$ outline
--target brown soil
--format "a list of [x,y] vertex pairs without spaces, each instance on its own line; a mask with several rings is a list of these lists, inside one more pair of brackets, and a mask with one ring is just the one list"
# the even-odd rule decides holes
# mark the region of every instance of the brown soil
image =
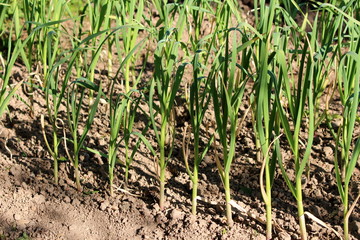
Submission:
[[[141,146],[130,171],[129,191],[122,191],[124,169],[119,165],[116,170],[117,177],[114,184],[119,187],[113,198],[108,195],[106,159],[92,153],[82,152],[80,166],[83,192],[78,192],[75,187],[73,170],[69,162],[60,162],[59,185],[53,184],[52,161],[44,143],[40,123],[40,115],[45,111],[43,94],[39,90],[35,94],[35,115],[32,119],[29,114],[29,109],[21,100],[14,98],[9,105],[10,112],[0,129],[0,239],[16,239],[27,236],[31,239],[155,239],[265,239],[265,226],[254,218],[264,219],[265,209],[259,189],[259,179],[260,165],[257,161],[251,120],[249,115],[239,136],[232,172],[232,196],[235,202],[245,209],[249,214],[233,209],[235,225],[230,229],[226,225],[223,188],[216,167],[213,149],[208,153],[201,165],[199,193],[206,201],[198,201],[198,216],[191,215],[191,187],[189,178],[185,171],[181,152],[182,132],[189,117],[183,105],[177,106],[177,138],[172,158],[168,166],[168,176],[166,188],[167,205],[165,211],[160,211],[158,204],[158,186],[156,174],[156,166],[150,153],[145,146]],[[342,234],[342,206],[337,189],[333,166],[335,144],[326,126],[321,126],[316,134],[311,158],[310,179],[303,186],[305,209]],[[273,217],[278,227],[274,232],[274,239],[299,239],[296,202],[291,194],[278,169],[273,188]],[[106,151],[108,142],[108,121],[104,119],[105,106],[102,105],[87,141],[87,146]],[[334,233],[307,218],[307,228],[311,239],[338,239]],[[360,239],[360,213],[357,206],[350,219],[350,230],[354,239]],[[357,186],[360,180],[360,173],[358,167],[353,177],[353,184],[350,198],[352,202],[358,193]],[[14,72],[13,80],[24,77],[25,68],[18,68]],[[143,127],[145,122],[139,122],[136,127],[140,131]],[[285,159],[291,158],[290,151],[284,151]],[[27,96],[20,91],[19,96],[28,101]],[[211,122],[213,117],[210,113],[207,121]],[[97,79],[105,78],[98,73]],[[336,101],[332,107],[336,110]],[[150,135],[150,141],[155,138]],[[210,201],[218,202],[213,205]]]

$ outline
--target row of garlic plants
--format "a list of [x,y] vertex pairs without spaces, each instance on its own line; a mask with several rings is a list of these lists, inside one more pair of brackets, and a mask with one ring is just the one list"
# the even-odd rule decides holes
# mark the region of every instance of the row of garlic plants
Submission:
[[[303,1],[275,0],[267,3],[263,0],[254,0],[253,23],[247,22],[237,1],[197,0],[172,1],[162,0],[143,1],[125,0],[68,1],[62,0],[39,1],[25,0],[5,1],[0,2],[0,16],[1,44],[5,50],[1,52],[1,71],[0,114],[6,113],[8,102],[22,84],[30,99],[28,105],[32,116],[35,118],[33,92],[40,89],[46,101],[46,113],[41,116],[44,140],[53,160],[54,180],[58,184],[58,160],[66,158],[74,168],[76,187],[81,192],[80,154],[85,151],[96,153],[107,159],[109,179],[109,192],[113,195],[116,164],[124,166],[124,187],[128,186],[128,173],[140,144],[145,144],[159,165],[159,208],[164,210],[167,164],[172,158],[172,151],[178,131],[174,115],[174,103],[180,92],[185,93],[186,107],[190,114],[190,126],[183,134],[183,155],[186,170],[192,183],[192,213],[196,214],[198,195],[197,191],[200,163],[211,148],[215,153],[215,160],[225,194],[227,225],[232,226],[231,171],[241,128],[247,113],[251,114],[260,172],[259,177],[260,190],[266,207],[266,238],[272,239],[272,189],[276,168],[280,170],[285,181],[297,204],[301,239],[307,239],[302,189],[304,175],[310,176],[310,158],[315,133],[321,123],[326,123],[335,141],[335,176],[344,210],[344,239],[349,239],[349,217],[358,199],[349,199],[349,185],[360,154],[360,141],[354,139],[354,132],[359,120],[360,40],[360,3],[356,0],[301,3]],[[109,139],[107,153],[88,148],[85,143],[101,101],[108,103]],[[11,84],[11,72],[16,61],[20,61],[28,71],[28,78],[23,82]],[[203,122],[209,111],[215,111],[215,134],[202,136]],[[289,176],[282,155],[282,149],[287,147],[291,149],[295,177]],[[141,131],[134,129],[139,110],[148,117],[149,123]],[[96,77],[96,70],[105,62],[108,82],[99,81]],[[336,95],[340,95],[341,107],[336,115],[328,110]],[[149,82],[143,83],[147,64],[153,58],[153,76]],[[155,133],[155,147],[148,140],[148,129]],[[250,103],[244,115],[240,116],[240,108],[248,99]],[[126,146],[124,156],[119,156],[120,145]],[[144,103],[148,104],[149,112],[144,111],[140,106]],[[338,128],[334,129],[334,121],[342,122]],[[185,83],[184,76],[191,76],[190,82]],[[208,139],[202,146],[200,139]],[[146,85],[140,89],[139,83]]]

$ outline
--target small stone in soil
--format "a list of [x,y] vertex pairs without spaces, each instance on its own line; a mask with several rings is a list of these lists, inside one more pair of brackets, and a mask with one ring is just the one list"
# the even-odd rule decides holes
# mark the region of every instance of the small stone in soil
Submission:
[[77,227],[74,223],[74,225],[69,226],[69,231],[74,231],[78,228]]
[[170,214],[170,219],[173,220],[178,220],[183,218],[184,217],[184,213],[183,212],[176,209],[173,209]]
[[124,211],[126,211],[130,210],[131,206],[131,204],[129,202],[125,201],[125,202],[121,204],[120,208]]
[[13,176],[17,176],[19,173],[19,171],[17,167],[12,166],[9,171],[9,174]]
[[170,201],[165,201],[164,204],[164,209],[166,209],[170,208]]
[[203,181],[205,181],[206,183],[207,179],[207,177],[204,173],[202,174],[201,174]]
[[48,185],[46,189],[46,192],[49,193],[53,193],[54,191],[54,187],[50,185]]
[[209,156],[205,156],[203,160],[203,161],[206,165],[209,164],[213,163],[213,161],[211,157]]
[[211,222],[209,227],[209,231],[210,230],[212,231],[216,229],[217,225],[213,222]]
[[160,208],[158,204],[156,204],[158,203],[154,204],[153,208],[156,212],[160,211]]
[[292,234],[291,239],[299,239],[299,238],[297,234]]
[[100,138],[99,141],[99,145],[101,146],[105,146],[107,143],[104,138]]
[[188,181],[186,184],[187,189],[191,190],[193,186],[193,185],[192,181]]
[[106,200],[105,201],[101,203],[100,208],[103,212],[109,205],[109,202],[110,201]]
[[253,145],[253,140],[251,138],[247,137],[246,138],[245,136],[244,141],[245,146],[249,146],[248,147]]
[[37,194],[33,197],[33,201],[37,204],[41,204],[45,202],[45,197],[43,195]]
[[208,214],[212,215],[216,215],[217,214],[215,209],[213,208],[209,208],[208,210],[207,208]]
[[21,219],[21,215],[16,213],[15,215],[14,213],[14,220],[19,221]]
[[207,187],[208,191],[212,194],[218,194],[219,192],[219,188],[215,185],[209,184]]
[[333,152],[332,148],[328,146],[325,146],[323,150],[325,154],[326,157],[328,158],[332,158]]
[[319,188],[314,191],[315,197],[320,199],[321,197],[322,199],[322,194],[320,189]]
[[102,202],[103,198],[99,195],[98,194],[95,198],[94,196],[94,201],[98,202],[100,204]]
[[70,197],[66,196],[64,198],[64,202],[66,203],[70,203],[71,200]]
[[78,206],[76,205],[80,205],[80,201],[76,198],[74,200],[73,198],[72,205]]
[[65,185],[65,180],[64,179],[60,179],[59,181],[59,185],[64,189],[67,188],[67,185]]

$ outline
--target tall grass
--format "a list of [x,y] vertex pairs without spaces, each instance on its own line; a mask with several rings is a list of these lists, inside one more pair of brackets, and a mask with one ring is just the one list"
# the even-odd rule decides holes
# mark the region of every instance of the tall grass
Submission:
[[[272,33],[274,32],[273,26],[277,16],[278,1],[272,1],[268,7],[265,6],[265,1],[261,1],[260,10],[260,17],[261,21],[258,25],[258,31],[265,36],[258,44],[258,64],[257,68],[258,76],[255,86],[254,98],[255,104],[254,117],[255,115],[255,130],[257,141],[258,154],[262,156],[263,163],[260,175],[260,184],[262,196],[264,200],[266,208],[266,221],[267,225],[266,230],[266,239],[272,239],[272,202],[271,192],[275,173],[276,161],[279,156],[279,144],[274,144],[275,147],[272,151],[272,141],[274,141],[274,132],[276,129],[278,123],[277,118],[278,112],[276,104],[273,104],[274,95],[272,94],[275,90],[277,80],[272,68],[273,51],[277,49],[272,49],[272,42],[276,45],[277,35]],[[264,183],[264,173],[265,175],[265,185]]]
[[[280,101],[280,93],[276,92],[276,102],[279,109],[279,117],[291,150],[292,150],[295,169],[295,181],[293,184],[284,167],[284,164],[279,157],[279,164],[286,182],[289,188],[296,199],[297,203],[300,229],[300,234],[302,239],[307,239],[307,235],[303,203],[302,186],[302,176],[309,159],[314,136],[315,127],[314,110],[313,93],[312,89],[313,81],[314,62],[311,53],[309,55],[309,44],[313,46],[316,34],[312,33],[312,41],[306,40],[300,56],[301,60],[299,68],[299,76],[297,79],[297,85],[290,85],[286,75],[289,70],[285,62],[285,56],[281,50],[278,53],[278,61],[280,64],[282,78],[279,84],[283,84],[284,88],[284,95],[289,103],[291,118],[288,117]],[[307,127],[307,140],[306,145],[300,136],[301,132],[301,127],[304,121],[306,117]],[[301,149],[302,145],[305,150],[304,154],[300,154]],[[293,128],[292,128],[289,123],[291,121]],[[308,112],[306,116],[304,112]],[[308,63],[305,65],[305,60]],[[275,89],[279,89],[277,86]]]
[[[241,128],[241,122],[239,116],[240,107],[244,102],[243,97],[247,82],[249,78],[248,74],[250,65],[248,55],[251,48],[249,47],[257,38],[249,40],[243,33],[242,29],[232,28],[225,29],[218,34],[224,34],[225,42],[218,51],[217,56],[213,64],[209,76],[211,83],[211,91],[214,108],[217,132],[219,139],[221,153],[221,157],[216,155],[216,163],[225,190],[226,212],[227,222],[229,226],[233,225],[231,206],[230,171],[233,158],[234,160],[238,128]],[[227,5],[224,13],[227,24],[230,18],[230,7]],[[241,63],[237,61],[240,54],[240,59]]]
[[[67,99],[67,109],[68,123],[71,136],[73,147],[73,155],[67,154],[74,167],[77,191],[81,191],[80,175],[79,168],[79,155],[84,143],[86,136],[90,129],[92,123],[94,119],[98,104],[100,100],[101,92],[101,84],[100,87],[96,85],[87,79],[78,79],[71,83],[72,87],[68,90]],[[84,101],[85,95],[86,90],[92,91],[96,91],[97,95],[95,101],[89,105],[89,113],[86,119],[84,127],[79,125],[80,117],[80,112],[83,108]]]
[[[349,234],[349,217],[359,198],[355,199],[351,207],[349,199],[349,184],[359,158],[360,152],[360,141],[358,138],[354,146],[354,132],[359,103],[359,89],[360,73],[359,69],[360,65],[360,57],[359,53],[351,52],[347,52],[343,57],[340,62],[338,78],[339,78],[339,86],[342,90],[343,107],[342,123],[338,130],[335,134],[336,138],[335,167],[336,180],[342,203],[344,207],[344,216],[343,220],[344,228],[344,239],[350,239]],[[352,154],[350,150],[353,145],[353,150]],[[359,51],[359,42],[357,45]],[[352,71],[352,75],[348,73]]]
[[[150,116],[161,156],[158,157],[159,169],[160,192],[159,203],[160,209],[163,210],[165,202],[166,167],[172,153],[175,136],[175,122],[173,110],[174,101],[181,82],[182,76],[184,72],[185,64],[180,64],[178,67],[178,60],[180,44],[177,40],[177,30],[173,28],[166,31],[163,39],[159,41],[155,53],[155,65],[154,76],[151,81],[150,86],[149,100]],[[160,120],[160,126],[158,126],[155,120],[156,113],[159,114]],[[159,101],[157,105],[155,99]]]
[[[204,50],[199,49],[196,53],[194,57],[192,62],[193,72],[193,79],[189,91],[190,91],[188,105],[190,114],[191,122],[191,132],[194,136],[193,145],[194,149],[193,156],[194,156],[193,161],[194,162],[192,170],[189,165],[189,158],[190,154],[188,145],[191,140],[191,134],[187,137],[187,128],[184,133],[183,150],[183,155],[185,162],[185,166],[188,173],[192,182],[192,214],[196,215],[198,185],[198,181],[199,167],[200,163],[206,154],[213,140],[213,136],[209,139],[201,153],[200,138],[200,133],[206,111],[207,111],[210,101],[210,83],[208,79],[202,75],[202,71],[201,69],[202,63],[202,54],[206,54]],[[206,61],[206,56],[203,60]]]
[[[351,1],[341,6],[344,12],[340,14],[339,23],[339,40],[343,40],[339,45],[338,49],[339,53],[339,62],[337,76],[337,84],[342,106],[341,124],[336,131],[330,123],[329,126],[336,141],[335,156],[335,172],[336,180],[341,199],[344,209],[343,223],[344,235],[344,239],[350,239],[349,232],[349,221],[351,213],[359,200],[359,196],[350,204],[349,194],[350,190],[349,185],[357,163],[360,153],[360,139],[354,140],[356,124],[356,120],[359,116],[358,111],[359,102],[360,66],[360,43],[359,39],[360,33],[360,23],[356,21],[355,17],[360,7],[358,2]],[[345,42],[349,50],[344,53],[340,51],[342,42]],[[342,35],[344,32],[349,34]],[[347,21],[346,25],[342,24]],[[353,152],[351,150],[353,146]]]
[[[110,191],[111,197],[113,194],[113,185],[115,164],[118,162],[117,153],[118,155],[118,149],[121,143],[125,143],[125,159],[124,161],[125,167],[124,184],[126,189],[128,185],[128,181],[129,169],[131,164],[133,160],[134,155],[139,147],[140,142],[139,139],[131,154],[129,153],[130,141],[132,135],[136,135],[145,141],[147,146],[153,151],[151,147],[147,141],[141,133],[137,133],[133,132],[133,128],[135,116],[139,107],[139,104],[142,99],[142,96],[136,96],[138,92],[134,90],[129,92],[126,94],[121,94],[115,95],[114,90],[115,82],[112,87],[110,98],[110,137],[108,154],[109,174]],[[123,134],[119,139],[120,131],[122,129]],[[127,115],[128,111],[131,115]]]
[[[126,26],[116,33],[114,41],[118,56],[119,61],[121,64],[118,71],[115,76],[115,80],[118,76],[118,73],[122,72],[123,76],[122,82],[124,94],[128,100],[123,99],[122,101],[127,101],[126,108],[123,110],[121,123],[124,134],[123,140],[125,147],[125,174],[124,178],[125,182],[125,189],[128,185],[128,181],[129,169],[134,155],[137,150],[136,146],[130,154],[130,147],[131,134],[135,117],[141,97],[132,97],[137,94],[137,86],[143,76],[148,56],[148,52],[147,51],[143,59],[144,63],[141,67],[140,72],[136,65],[139,64],[138,60],[141,56],[142,51],[148,42],[148,37],[139,40],[139,34],[142,33],[147,34],[146,29],[142,20],[144,13],[145,1],[140,1],[128,0],[126,1],[114,2],[115,12],[116,24],[120,26]],[[139,139],[136,145],[140,144],[141,140]],[[140,133],[141,138],[143,137]]]
[[[49,70],[46,76],[44,89],[47,112],[46,114],[51,126],[51,137],[52,145],[49,141],[45,131],[45,126],[44,115],[41,116],[41,123],[43,132],[44,140],[48,149],[48,150],[54,161],[54,180],[56,185],[58,182],[58,170],[59,150],[61,139],[67,141],[66,137],[60,137],[59,132],[60,128],[59,123],[65,128],[64,120],[60,116],[60,110],[64,103],[69,84],[73,75],[73,69],[75,68],[77,74],[79,74],[78,58],[85,45],[90,41],[97,37],[97,34],[89,36],[79,43],[69,52],[65,51],[60,54],[57,54],[57,48],[53,48],[50,40],[49,42],[48,51],[48,56],[56,56],[56,62],[51,61],[52,65],[49,65]],[[60,71],[66,66],[64,77],[60,79]],[[70,128],[72,133],[76,134],[77,129]],[[60,21],[55,21],[56,25],[67,20],[62,20]],[[51,22],[44,25],[53,24],[55,23]],[[70,156],[68,155],[69,159],[74,159]],[[69,107],[69,104],[67,109],[72,111]],[[77,123],[75,123],[74,127],[77,127]],[[80,189],[80,185],[77,185],[78,189]],[[70,112],[67,113],[71,116]],[[72,119],[78,121],[74,118]]]

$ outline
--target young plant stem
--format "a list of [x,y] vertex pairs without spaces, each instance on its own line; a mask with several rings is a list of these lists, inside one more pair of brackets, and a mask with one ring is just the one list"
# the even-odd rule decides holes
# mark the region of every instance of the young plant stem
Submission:
[[164,210],[166,197],[165,196],[165,180],[166,182],[165,175],[165,171],[161,171],[160,174],[160,197],[159,202],[160,210],[162,211]]
[[193,171],[192,184],[193,182],[192,191],[192,214],[195,215],[196,215],[197,211],[197,203],[198,185],[198,167],[196,166],[195,165]]
[[115,82],[112,83],[109,103],[110,107],[110,112],[109,116],[110,120],[110,133],[108,157],[108,169],[109,179],[110,195],[113,196],[113,190],[114,170],[117,160],[117,154],[119,145],[123,138],[120,140],[118,140],[118,136],[121,128],[121,124],[123,123],[123,119],[125,111],[125,108],[128,102],[127,94],[120,100],[121,95],[116,96],[116,100],[114,102],[113,98],[115,97],[114,92],[115,87]]
[[160,157],[159,161],[160,171],[160,197],[159,202],[160,210],[164,210],[165,200],[165,194],[166,174],[166,165],[165,148],[166,134],[166,130],[167,126],[166,121],[163,120],[163,123],[161,127],[160,142],[159,146],[160,150]]
[[231,199],[230,179],[230,175],[229,172],[225,172],[224,177],[224,186],[225,194],[226,206],[226,210],[227,224],[230,228],[231,227],[233,226],[232,211],[232,207],[230,203]]
[[128,185],[129,167],[130,169],[129,158],[129,147],[128,143],[125,143],[125,167],[124,184],[124,188],[127,189]]
[[54,154],[53,158],[54,160],[53,164],[54,178],[54,182],[57,186],[58,184],[58,153],[58,137],[56,133],[57,132],[53,132],[53,146]]
[[304,212],[302,196],[302,182],[301,178],[297,178],[296,181],[296,189],[297,205],[299,222],[300,230],[300,236],[302,240],[306,240],[308,239],[307,236],[306,225]]
[[110,168],[109,166],[109,182],[110,196],[113,196],[114,194],[113,186],[114,174],[114,168]]
[[78,191],[81,192],[82,188],[81,187],[80,178],[80,174],[78,162],[79,162],[78,157],[79,156],[75,156],[74,163],[75,172],[76,186]]
[[195,215],[196,215],[197,200],[198,188],[198,179],[199,153],[199,138],[200,134],[199,132],[199,128],[198,128],[194,135],[194,167],[192,177],[193,188],[192,191],[192,214]]
[[265,166],[265,173],[266,189],[267,201],[265,201],[266,215],[266,239],[268,240],[272,239],[272,215],[271,188],[271,184],[272,180],[270,174],[270,166],[271,165],[267,164]]
[[74,159],[73,163],[74,167],[74,171],[75,177],[76,187],[79,192],[81,192],[82,188],[81,187],[80,180],[79,163],[79,156],[78,158],[79,150],[80,150],[78,146],[78,142],[77,129],[73,132],[73,134],[72,138],[74,139],[73,145],[74,153]]
[[343,201],[344,211],[343,226],[344,236],[344,240],[348,240],[350,239],[349,232],[349,217],[346,217],[348,213],[349,209],[348,208],[349,204],[348,199],[349,190],[347,185],[345,185],[344,188],[344,197]]
[[[49,152],[53,159],[53,164],[54,182],[57,186],[58,184],[58,137],[56,131],[56,130],[52,132],[53,136],[53,144],[51,148],[50,145],[47,139],[45,131],[44,115],[41,115],[41,126],[44,140]],[[57,129],[56,124],[53,123],[52,125],[53,129]]]

